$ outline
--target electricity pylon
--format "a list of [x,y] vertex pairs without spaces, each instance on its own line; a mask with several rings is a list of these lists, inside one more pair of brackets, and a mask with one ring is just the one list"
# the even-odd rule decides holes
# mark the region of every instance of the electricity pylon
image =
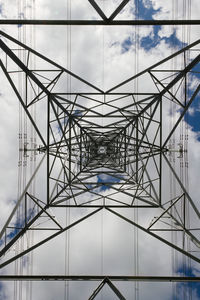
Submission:
[[[171,139],[193,102],[197,99],[200,88],[198,84],[192,89],[187,85],[194,73],[199,71],[200,56],[198,50],[199,40],[193,43],[114,87],[104,91],[3,32],[1,34],[0,47],[5,55],[0,62],[1,68],[23,108],[41,143],[31,150],[26,144],[21,150],[25,155],[30,151],[37,153],[40,160],[26,187],[1,231],[0,269],[2,269],[16,260],[95,215],[104,210],[121,219],[179,252],[194,261],[200,263],[198,251],[200,243],[195,225],[199,221],[200,213],[195,201],[191,197],[181,181],[178,173],[170,161],[170,154],[177,150],[179,156],[185,156],[186,150],[180,144],[176,150],[171,144]],[[113,281],[130,280],[164,281],[183,280],[196,280],[200,278],[171,277],[140,276],[76,275],[34,275],[1,275],[2,279],[30,279],[97,280],[102,281],[89,299],[94,299],[106,283],[119,299],[125,299],[121,292],[114,286]],[[42,238],[32,245],[28,245],[17,254],[12,256],[9,251],[28,230],[43,231]],[[62,220],[52,214],[51,209],[61,209],[72,206],[77,212],[77,219],[64,227]],[[144,220],[135,222],[123,212],[134,208],[150,210],[153,217],[151,222]],[[15,78],[9,67],[10,62],[20,69],[27,91],[25,95],[20,94]],[[37,177],[42,165],[46,165],[42,177],[42,185],[33,196],[29,188],[32,180]],[[170,171],[179,188],[172,199],[166,185]],[[172,128],[167,127],[167,117],[172,104],[177,113]],[[122,4],[110,19],[103,16],[101,10],[94,5],[95,1],[91,1],[105,22],[111,22],[128,1],[122,1]],[[43,68],[35,70],[29,69],[29,60],[34,57],[41,62]],[[22,61],[12,49],[17,48],[24,51],[26,59]],[[48,229],[39,224],[44,215],[52,225]],[[31,116],[31,109],[37,104],[38,109],[37,121]],[[171,241],[169,233],[175,231],[178,235],[178,244]],[[178,68],[172,63],[177,59],[183,62]],[[186,249],[186,239],[191,240],[191,249]],[[187,212],[192,216],[193,222],[187,223]],[[17,217],[16,212],[19,207],[23,208],[21,215]],[[71,84],[70,91],[66,85],[69,76]],[[133,90],[137,80],[138,91]]]

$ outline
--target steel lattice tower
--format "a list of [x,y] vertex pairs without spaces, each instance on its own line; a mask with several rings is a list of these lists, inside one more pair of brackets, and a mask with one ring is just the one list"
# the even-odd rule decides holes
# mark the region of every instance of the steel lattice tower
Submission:
[[[196,227],[200,214],[197,203],[192,198],[184,186],[176,169],[170,161],[170,155],[176,150],[180,156],[184,156],[186,149],[180,145],[171,145],[171,138],[184,119],[188,110],[199,94],[200,87],[198,83],[193,90],[188,92],[188,82],[192,73],[199,72],[200,55],[198,50],[199,40],[183,48],[177,52],[106,91],[99,88],[2,31],[0,45],[3,55],[0,62],[1,70],[7,79],[36,133],[40,142],[31,150],[25,143],[22,151],[26,156],[30,150],[37,154],[38,164],[26,187],[1,231],[0,269],[2,269],[41,246],[95,216],[104,210],[110,215],[120,219],[171,248],[192,261],[200,263],[198,250],[200,245],[199,232]],[[102,288],[107,284],[119,300],[126,298],[114,282],[123,281],[199,281],[200,277],[172,276],[155,276],[153,272],[151,276],[139,275],[86,274],[66,275],[60,274],[0,275],[1,280],[56,280],[79,281],[100,281],[88,299],[95,299]],[[94,0],[88,1],[102,18],[100,21],[62,20],[43,21],[39,20],[0,20],[5,24],[14,24],[91,25],[110,25],[183,24],[192,24],[191,21],[142,21],[114,20],[129,1],[124,0],[108,18]],[[12,255],[11,248],[30,230],[42,232],[42,238],[32,245],[28,245],[16,255]],[[61,210],[68,207],[75,209],[76,218],[67,227],[59,216],[55,218],[52,209]],[[20,69],[26,88],[25,96],[20,93],[14,75],[9,70],[9,63]],[[176,195],[171,200],[169,190],[165,185],[171,172],[178,187]],[[172,103],[178,113],[171,129],[166,127],[167,114]],[[32,180],[38,177],[42,182],[43,189],[36,190],[36,194],[32,194],[29,188]],[[131,212],[135,209],[142,212],[150,211],[151,219],[145,215],[136,222],[131,217]],[[42,69],[32,70],[29,66],[29,60],[34,57],[41,62]],[[18,48],[25,53],[26,63],[18,57],[14,48]],[[37,121],[31,116],[31,109],[37,104]],[[39,224],[44,217],[49,220],[48,229]],[[178,242],[173,242],[170,235],[173,230],[177,232]],[[17,209],[21,207],[23,211],[19,221],[16,216]],[[66,80],[70,77],[71,83],[71,91],[67,91]],[[174,58],[183,62],[181,66],[173,66]],[[192,217],[191,225],[187,219],[188,212]],[[191,242],[189,250],[186,245],[187,238]],[[138,92],[133,89],[137,80]],[[34,90],[34,96],[28,90]],[[193,23],[200,24],[195,19]],[[42,167],[44,172],[39,174]],[[144,82],[148,82],[147,89]]]

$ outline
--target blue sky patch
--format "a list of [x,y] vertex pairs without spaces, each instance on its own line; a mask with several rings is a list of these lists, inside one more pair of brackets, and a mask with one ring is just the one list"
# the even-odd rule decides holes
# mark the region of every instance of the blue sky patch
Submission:
[[136,4],[137,8],[136,9],[138,13],[137,13],[136,17],[141,19],[152,20],[154,15],[162,10],[161,9],[161,8],[156,9],[156,11],[153,7],[152,2],[153,1],[149,0],[138,1]]
[[[200,300],[200,282],[185,282],[183,283],[177,283],[177,287],[179,292],[180,290],[180,295],[178,298],[174,298],[174,300],[181,300],[183,299],[182,295],[185,289],[185,293],[187,290],[188,294],[189,292],[195,293],[198,297]],[[177,273],[179,273],[183,275],[183,276],[194,277],[195,277],[195,269],[193,269],[190,267],[184,266],[183,264],[177,271]]]
[[[199,132],[200,134],[200,91],[197,96],[195,98],[190,106],[190,108],[192,111],[192,113],[187,112],[184,117],[184,120],[191,126],[193,131],[195,132]],[[192,96],[194,92],[193,90],[189,89],[188,90],[188,98],[189,100]],[[192,71],[199,71],[199,64],[195,66]],[[196,80],[200,80],[200,74],[196,73],[195,76],[198,79]],[[199,142],[200,140],[200,135],[198,138]]]
[[[153,10],[152,1],[150,0],[146,0],[144,5],[144,1],[140,1],[136,3],[136,12],[134,9],[132,12],[133,14],[136,18],[137,19],[152,20],[154,15],[160,11],[160,9],[155,10],[154,8]],[[125,39],[121,45],[122,49],[122,54],[130,50],[131,46],[132,46],[133,42],[129,36],[127,39]],[[152,43],[151,39],[148,38],[150,37],[146,37],[147,40],[144,40],[143,43],[148,45],[151,44]],[[155,37],[158,32],[159,29],[160,31],[161,26],[157,26],[159,27],[155,27]],[[151,40],[151,43],[150,42]]]
[[9,298],[6,297],[4,285],[1,281],[0,284],[0,298],[1,300],[5,300]]
[[4,4],[0,3],[0,13],[2,16],[3,12],[3,5]]
[[[15,237],[21,230],[25,225],[25,218],[22,218],[20,221],[19,217],[14,224],[13,227],[17,227],[12,229],[11,229],[9,233],[8,232],[7,237],[9,240]],[[30,209],[28,210],[27,217],[27,222],[28,222],[35,216],[35,212],[34,208]]]
[[131,46],[132,46],[132,42],[130,37],[128,37],[128,38],[124,40],[121,46],[122,46],[122,53],[121,51],[122,54],[130,50]]
[[97,183],[103,183],[110,182],[110,184],[104,185],[102,184],[100,188],[100,191],[104,191],[110,189],[112,185],[112,183],[116,183],[120,182],[120,179],[112,176],[106,176],[104,179],[104,174],[100,175],[98,175],[97,178]]
[[82,116],[82,111],[80,109],[76,109],[74,113],[73,112],[73,116]]
[[[20,13],[19,15],[19,19],[24,19],[24,13]],[[22,24],[18,24],[17,27],[19,28],[23,26]]]
[[153,31],[154,33],[152,37],[147,36],[142,38],[140,44],[141,47],[148,51],[154,48],[162,41],[163,41],[171,47],[176,48],[180,48],[186,46],[186,44],[184,44],[177,38],[176,34],[176,30],[168,37],[160,37],[158,33],[161,28],[161,26],[156,26],[158,27],[154,27]]
[[[192,114],[186,113],[188,114],[184,116],[186,117],[184,118],[187,123],[191,126],[193,131],[196,132],[200,132],[200,110],[198,106],[197,108],[198,104],[192,104],[194,105],[190,105],[192,106],[190,107],[194,109],[194,113]],[[198,101],[200,101],[200,97],[198,97]],[[198,138],[199,142],[200,140],[200,135]]]
[[10,239],[14,238],[21,230],[20,228],[23,228],[25,222],[26,221],[22,220],[23,221],[17,220],[13,227],[17,227],[15,228],[14,228],[7,234],[7,238]]
[[[152,27],[153,32],[152,36],[147,36],[142,38],[140,42],[140,46],[146,50],[147,51],[148,51],[156,47],[161,41],[165,41],[165,43],[172,47],[180,48],[184,46],[186,46],[186,44],[184,44],[178,39],[176,34],[176,30],[174,30],[172,34],[168,37],[160,37],[159,34],[160,29],[161,30],[162,26],[156,26]],[[147,1],[139,1],[136,16],[137,19],[151,20],[154,19],[154,15],[160,12],[160,8],[156,10],[155,10],[152,5],[152,1],[151,0],[147,0]],[[130,50],[130,49],[133,44],[133,42],[130,37],[128,37],[121,43],[122,50],[121,52],[122,54]],[[135,14],[135,12],[132,13]]]

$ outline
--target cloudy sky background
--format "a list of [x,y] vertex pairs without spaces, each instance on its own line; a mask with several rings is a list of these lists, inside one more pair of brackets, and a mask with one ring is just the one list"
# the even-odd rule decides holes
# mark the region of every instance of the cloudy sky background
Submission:
[[[35,26],[35,46],[30,34],[34,30],[30,27],[2,26],[1,30],[21,40],[43,54],[100,88],[106,90],[159,61],[185,45],[199,38],[199,26],[187,27],[180,26],[136,27],[73,27],[69,28],[61,27]],[[135,271],[135,252],[139,248],[139,275],[172,275],[172,251],[166,246],[143,233],[135,231],[131,226],[103,210],[83,223],[71,230],[69,235],[59,237],[33,252],[33,274],[63,274],[67,272],[71,274],[116,274],[132,275]],[[0,223],[2,227],[13,206],[18,193],[17,187],[18,165],[18,103],[14,94],[3,76],[1,74],[1,108],[0,117],[1,123],[0,130],[1,146],[0,167],[1,171],[0,208],[1,214]],[[69,12],[70,3],[66,1],[19,1],[0,1],[2,18],[30,18],[34,16],[38,19],[65,19],[69,16],[73,19],[100,19],[88,1],[78,0],[71,1],[71,16]],[[137,7],[132,0],[117,18],[122,19],[133,19],[137,17],[147,19],[198,19],[200,11],[200,6],[197,0],[187,1],[157,1],[137,1]],[[66,299],[68,290],[69,299],[87,299],[98,284],[97,282],[87,283],[70,283],[68,288],[63,282],[53,283],[32,282],[32,299]],[[189,182],[190,192],[196,203],[199,193],[200,144],[199,139],[199,105],[197,100],[190,111],[189,122],[189,141],[188,145],[189,165]],[[140,283],[136,299],[173,299],[173,286],[168,283]],[[14,290],[17,286],[12,283],[0,283],[0,295],[2,299],[14,299]],[[135,283],[115,283],[126,299],[134,299]],[[18,283],[17,288],[17,299],[27,299],[31,289],[30,285]],[[112,291],[105,287],[103,294],[95,299],[115,299]],[[199,266],[193,262],[191,269],[187,269],[187,275],[199,275]],[[97,1],[108,14],[112,4],[108,1]],[[193,290],[193,299],[200,299],[199,285],[195,284]],[[69,211],[57,212],[60,218],[65,219],[66,214],[69,223]],[[70,263],[67,262],[65,246],[70,239],[69,253]],[[23,263],[23,273],[31,272],[30,264]],[[14,264],[4,270],[7,274],[14,273]],[[178,284],[178,299],[184,299]],[[71,220],[78,217],[71,209],[70,214]],[[18,247],[32,238],[30,233]],[[44,166],[37,177],[42,178],[45,167]],[[181,264],[176,272],[183,273]],[[138,234],[138,248],[134,245]],[[164,121],[170,124],[170,116]],[[132,219],[136,218],[136,213],[132,212]],[[40,63],[36,61],[37,68],[41,67]],[[120,1],[113,1],[113,6]],[[145,217],[145,212],[139,216]],[[38,155],[37,163],[41,160]],[[82,85],[77,88],[84,89]],[[176,143],[178,143],[178,130]],[[37,181],[36,186],[41,186]],[[191,15],[189,12],[191,3]]]

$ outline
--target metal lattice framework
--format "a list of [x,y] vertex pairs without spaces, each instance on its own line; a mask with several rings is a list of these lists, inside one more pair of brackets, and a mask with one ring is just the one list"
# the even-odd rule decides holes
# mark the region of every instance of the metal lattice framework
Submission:
[[[186,87],[194,72],[199,72],[199,56],[197,47],[200,40],[186,47],[107,91],[102,90],[1,31],[0,47],[5,55],[0,62],[1,68],[25,111],[40,140],[40,145],[31,150],[42,158],[1,232],[0,268],[3,268],[33,250],[84,221],[104,209],[111,214],[120,218],[200,264],[198,252],[200,244],[198,233],[194,226],[199,220],[200,214],[196,205],[179,179],[179,175],[170,163],[170,153],[174,150],[169,141],[184,117],[188,109],[199,93],[200,85],[191,90]],[[89,299],[94,299],[106,283],[120,300],[125,298],[112,282],[121,280],[162,281],[198,281],[199,278],[186,277],[124,276],[66,276],[56,275],[51,277],[47,275],[35,276],[26,276],[2,275],[0,279],[37,280],[97,280],[101,282]],[[11,257],[9,251],[28,230],[43,231],[43,239],[23,250],[18,254]],[[61,209],[65,207],[75,207],[81,216],[67,226],[63,226],[62,221],[52,215],[51,208]],[[30,183],[44,162],[46,166],[43,191],[38,191],[33,196],[29,190]],[[136,223],[123,212],[134,208],[151,210],[153,218],[150,222],[146,220]],[[9,67],[10,62],[19,68],[27,89],[25,97],[18,90],[12,70]],[[165,186],[169,171],[173,175],[180,189],[172,200]],[[108,26],[129,1],[124,1],[108,19],[94,1],[90,2]],[[167,129],[165,119],[171,103],[179,113],[171,129]],[[36,57],[44,67],[38,70],[30,70],[29,65],[30,57]],[[40,218],[47,216],[52,226],[48,230],[40,225]],[[26,54],[26,64],[18,58],[15,50],[16,46]],[[39,108],[37,122],[31,117],[31,109],[36,103]],[[178,245],[172,242],[168,233],[177,231],[179,239]],[[20,222],[16,218],[16,210],[22,206],[24,210]],[[185,238],[191,239],[192,250],[185,249]],[[174,58],[182,61],[182,68],[173,67]],[[186,216],[188,210],[193,217],[193,222],[188,224]],[[71,92],[66,89],[66,80],[70,77],[71,83]],[[133,91],[136,79],[139,87],[137,92]],[[185,149],[179,147],[178,153],[183,156]],[[22,150],[26,154],[29,150],[25,144]],[[188,53],[193,54],[190,60]]]

